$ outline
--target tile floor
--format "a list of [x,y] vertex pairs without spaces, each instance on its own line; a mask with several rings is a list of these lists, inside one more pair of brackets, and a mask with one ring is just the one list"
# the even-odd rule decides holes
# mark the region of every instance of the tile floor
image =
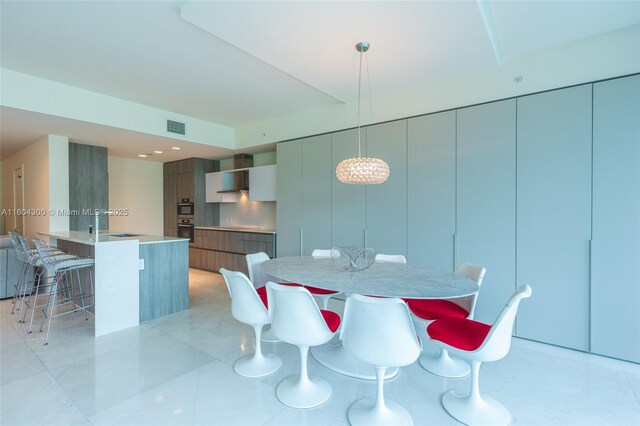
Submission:
[[[220,275],[191,270],[191,309],[129,329],[98,338],[93,338],[92,321],[85,322],[81,316],[59,320],[52,329],[49,346],[44,347],[39,333],[28,335],[9,313],[11,301],[0,302],[0,425],[346,425],[349,404],[362,397],[375,395],[374,383],[349,378],[329,371],[310,358],[310,375],[326,378],[333,385],[333,395],[327,403],[315,409],[301,410],[286,408],[275,397],[275,386],[284,378],[297,372],[299,365],[297,349],[287,344],[264,344],[264,352],[276,352],[283,358],[284,366],[273,375],[260,379],[242,378],[232,371],[234,359],[253,349],[252,329],[232,319],[227,291]],[[500,362],[483,365],[481,372],[481,390],[503,402],[512,413],[514,425],[640,425],[640,366],[522,340],[514,339],[510,354]],[[441,407],[439,397],[445,390],[468,387],[469,379],[444,379],[426,372],[417,364],[402,369],[397,377],[387,383],[386,396],[401,403],[412,413],[416,425],[442,425],[457,424]],[[343,302],[332,300],[330,308],[342,312]]]

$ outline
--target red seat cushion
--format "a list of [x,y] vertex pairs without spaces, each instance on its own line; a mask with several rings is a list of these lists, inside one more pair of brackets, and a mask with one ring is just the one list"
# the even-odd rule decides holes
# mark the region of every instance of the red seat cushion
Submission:
[[452,317],[447,317],[436,320],[427,327],[427,333],[431,339],[441,341],[453,347],[467,351],[473,351],[480,347],[491,329],[491,325],[472,320]]
[[438,299],[408,299],[408,305],[412,313],[422,319],[427,320],[434,320],[446,317],[467,318],[469,313],[463,308],[451,301]]
[[326,310],[320,310],[321,313],[329,329],[333,332],[335,332],[338,328],[340,324],[341,320],[340,316],[336,313],[332,311]]
[[335,291],[318,288],[310,286],[303,286],[312,294],[321,295],[337,294],[340,292]]
[[266,309],[267,308],[268,310],[268,299],[266,293],[264,294],[258,294]]

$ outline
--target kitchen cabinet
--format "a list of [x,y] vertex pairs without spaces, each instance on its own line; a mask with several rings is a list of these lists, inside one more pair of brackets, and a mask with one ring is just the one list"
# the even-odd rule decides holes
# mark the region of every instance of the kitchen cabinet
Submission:
[[278,256],[296,256],[301,255],[302,225],[302,179],[303,175],[301,157],[302,159],[302,144],[301,140],[297,140],[277,144],[277,168],[276,179],[278,191],[278,198],[276,207],[277,225],[278,232],[277,236]]
[[640,75],[623,78],[593,84],[593,235],[591,251],[591,352],[639,363],[640,360],[640,250]]
[[[522,305],[517,317],[517,336],[584,351],[589,351],[589,246],[591,230],[592,95],[592,85],[584,85],[518,98],[517,104],[517,285],[531,284],[534,290],[531,301]],[[487,277],[493,272],[488,268]]]
[[248,274],[245,255],[250,253],[265,252],[270,258],[275,256],[274,233],[269,233],[233,230],[195,228],[195,243],[190,252],[192,267],[212,271],[217,271],[223,267],[230,270],[239,271]]
[[[331,205],[332,237],[332,246],[364,246],[365,242],[366,216],[366,186],[346,184],[340,182],[335,175],[335,169],[342,160],[358,156],[358,129],[332,133],[332,201]],[[363,128],[361,145],[363,157],[366,152],[366,132]]]
[[177,236],[177,205],[178,199],[188,198],[194,202],[194,223],[198,226],[210,226],[219,224],[219,206],[215,204],[207,204],[205,190],[205,174],[219,169],[219,162],[215,160],[209,160],[198,158],[163,163],[163,180],[164,234],[168,236]]
[[407,225],[408,229],[407,260],[413,264],[451,272],[455,268],[454,249],[456,198],[456,110],[408,119],[407,156]]
[[366,223],[365,246],[373,248],[377,253],[398,254],[406,255],[407,247],[407,120],[401,120],[388,123],[367,127],[366,132],[367,137],[366,156],[383,159],[388,165],[391,171],[387,180],[383,184],[366,186]]
[[456,265],[466,262],[484,266],[487,270],[478,298],[475,319],[492,324],[515,288],[516,170],[516,100],[512,99],[461,109],[457,113],[457,162]]
[[253,201],[276,201],[276,165],[268,165],[249,168],[249,199]]
[[239,192],[229,192],[227,193],[219,191],[235,191],[235,174],[240,173],[248,173],[249,185],[248,196],[251,201],[276,201],[276,165],[269,165],[218,172],[206,173],[206,202],[224,203],[231,202],[237,202],[240,198]]
[[302,255],[310,255],[314,249],[327,249],[332,247],[331,234],[332,228],[331,195],[331,184],[334,173],[331,165],[332,161],[331,154],[331,135],[322,135],[314,137],[307,138],[302,141],[302,198]]
[[205,180],[206,190],[206,194],[205,199],[207,203],[219,203],[236,202],[240,199],[240,194],[234,193],[221,193],[217,191],[223,191],[223,178],[230,176],[233,181],[233,177],[222,172],[212,172],[206,174]]

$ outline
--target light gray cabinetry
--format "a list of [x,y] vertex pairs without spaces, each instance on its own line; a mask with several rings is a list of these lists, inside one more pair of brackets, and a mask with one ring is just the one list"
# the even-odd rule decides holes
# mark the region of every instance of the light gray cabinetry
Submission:
[[591,236],[591,122],[592,110],[591,105],[592,85],[586,85],[518,98],[517,107],[517,285],[531,284],[535,291],[530,303],[524,304],[518,314],[517,336],[585,351],[589,351],[589,244]]
[[484,266],[487,270],[478,299],[475,318],[484,322],[492,323],[515,288],[515,213],[516,141],[516,100],[507,100],[458,110],[457,125],[457,205],[456,264],[467,262]]
[[[366,187],[362,185],[342,184],[335,175],[335,169],[342,160],[358,156],[358,130],[346,130],[348,131],[337,132],[332,135],[332,163],[331,167],[333,172],[332,179],[332,246],[363,246],[366,226]],[[362,157],[366,151],[366,131],[362,130]]]
[[408,262],[418,265],[448,271],[454,270],[454,249],[453,240],[455,231],[456,189],[456,111],[450,111],[409,119],[408,123],[407,164],[407,180]]
[[278,199],[276,207],[277,223],[277,251],[279,257],[301,255],[302,209],[302,143],[298,140],[277,144],[277,165],[276,178]]
[[591,289],[591,351],[600,354],[640,363],[640,214],[640,76],[633,76],[594,84],[593,101],[593,227]]
[[331,185],[334,172],[331,165],[331,134],[313,137],[302,140],[302,235],[302,255],[310,255],[314,249],[328,249],[332,247],[331,234],[332,227],[331,196]]
[[399,254],[406,255],[407,245],[407,120],[402,120],[368,127],[366,131],[367,137],[367,156],[382,159],[389,165],[391,171],[388,180],[380,185],[371,185],[366,187],[366,225],[365,246],[374,248],[378,253]]

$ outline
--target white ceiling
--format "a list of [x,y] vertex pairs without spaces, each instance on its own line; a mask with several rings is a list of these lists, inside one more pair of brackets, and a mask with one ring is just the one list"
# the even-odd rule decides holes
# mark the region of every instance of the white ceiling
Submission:
[[[0,1],[1,67],[233,127],[240,126],[307,109],[356,100],[358,55],[353,45],[363,39],[373,44],[368,55],[373,96],[501,65],[504,61],[547,48],[640,23],[640,1],[537,1],[295,2],[199,2],[165,1],[124,2],[87,1]],[[10,123],[18,112],[2,110],[1,157],[34,135],[34,129],[52,134],[57,118],[31,114]],[[138,145],[120,146],[104,137],[104,130],[87,128],[68,119],[65,127],[79,126],[75,140],[111,147],[114,154],[131,157],[138,153]],[[128,138],[155,138],[158,146],[163,138],[131,133]],[[203,146],[207,153],[216,152],[213,147]]]

